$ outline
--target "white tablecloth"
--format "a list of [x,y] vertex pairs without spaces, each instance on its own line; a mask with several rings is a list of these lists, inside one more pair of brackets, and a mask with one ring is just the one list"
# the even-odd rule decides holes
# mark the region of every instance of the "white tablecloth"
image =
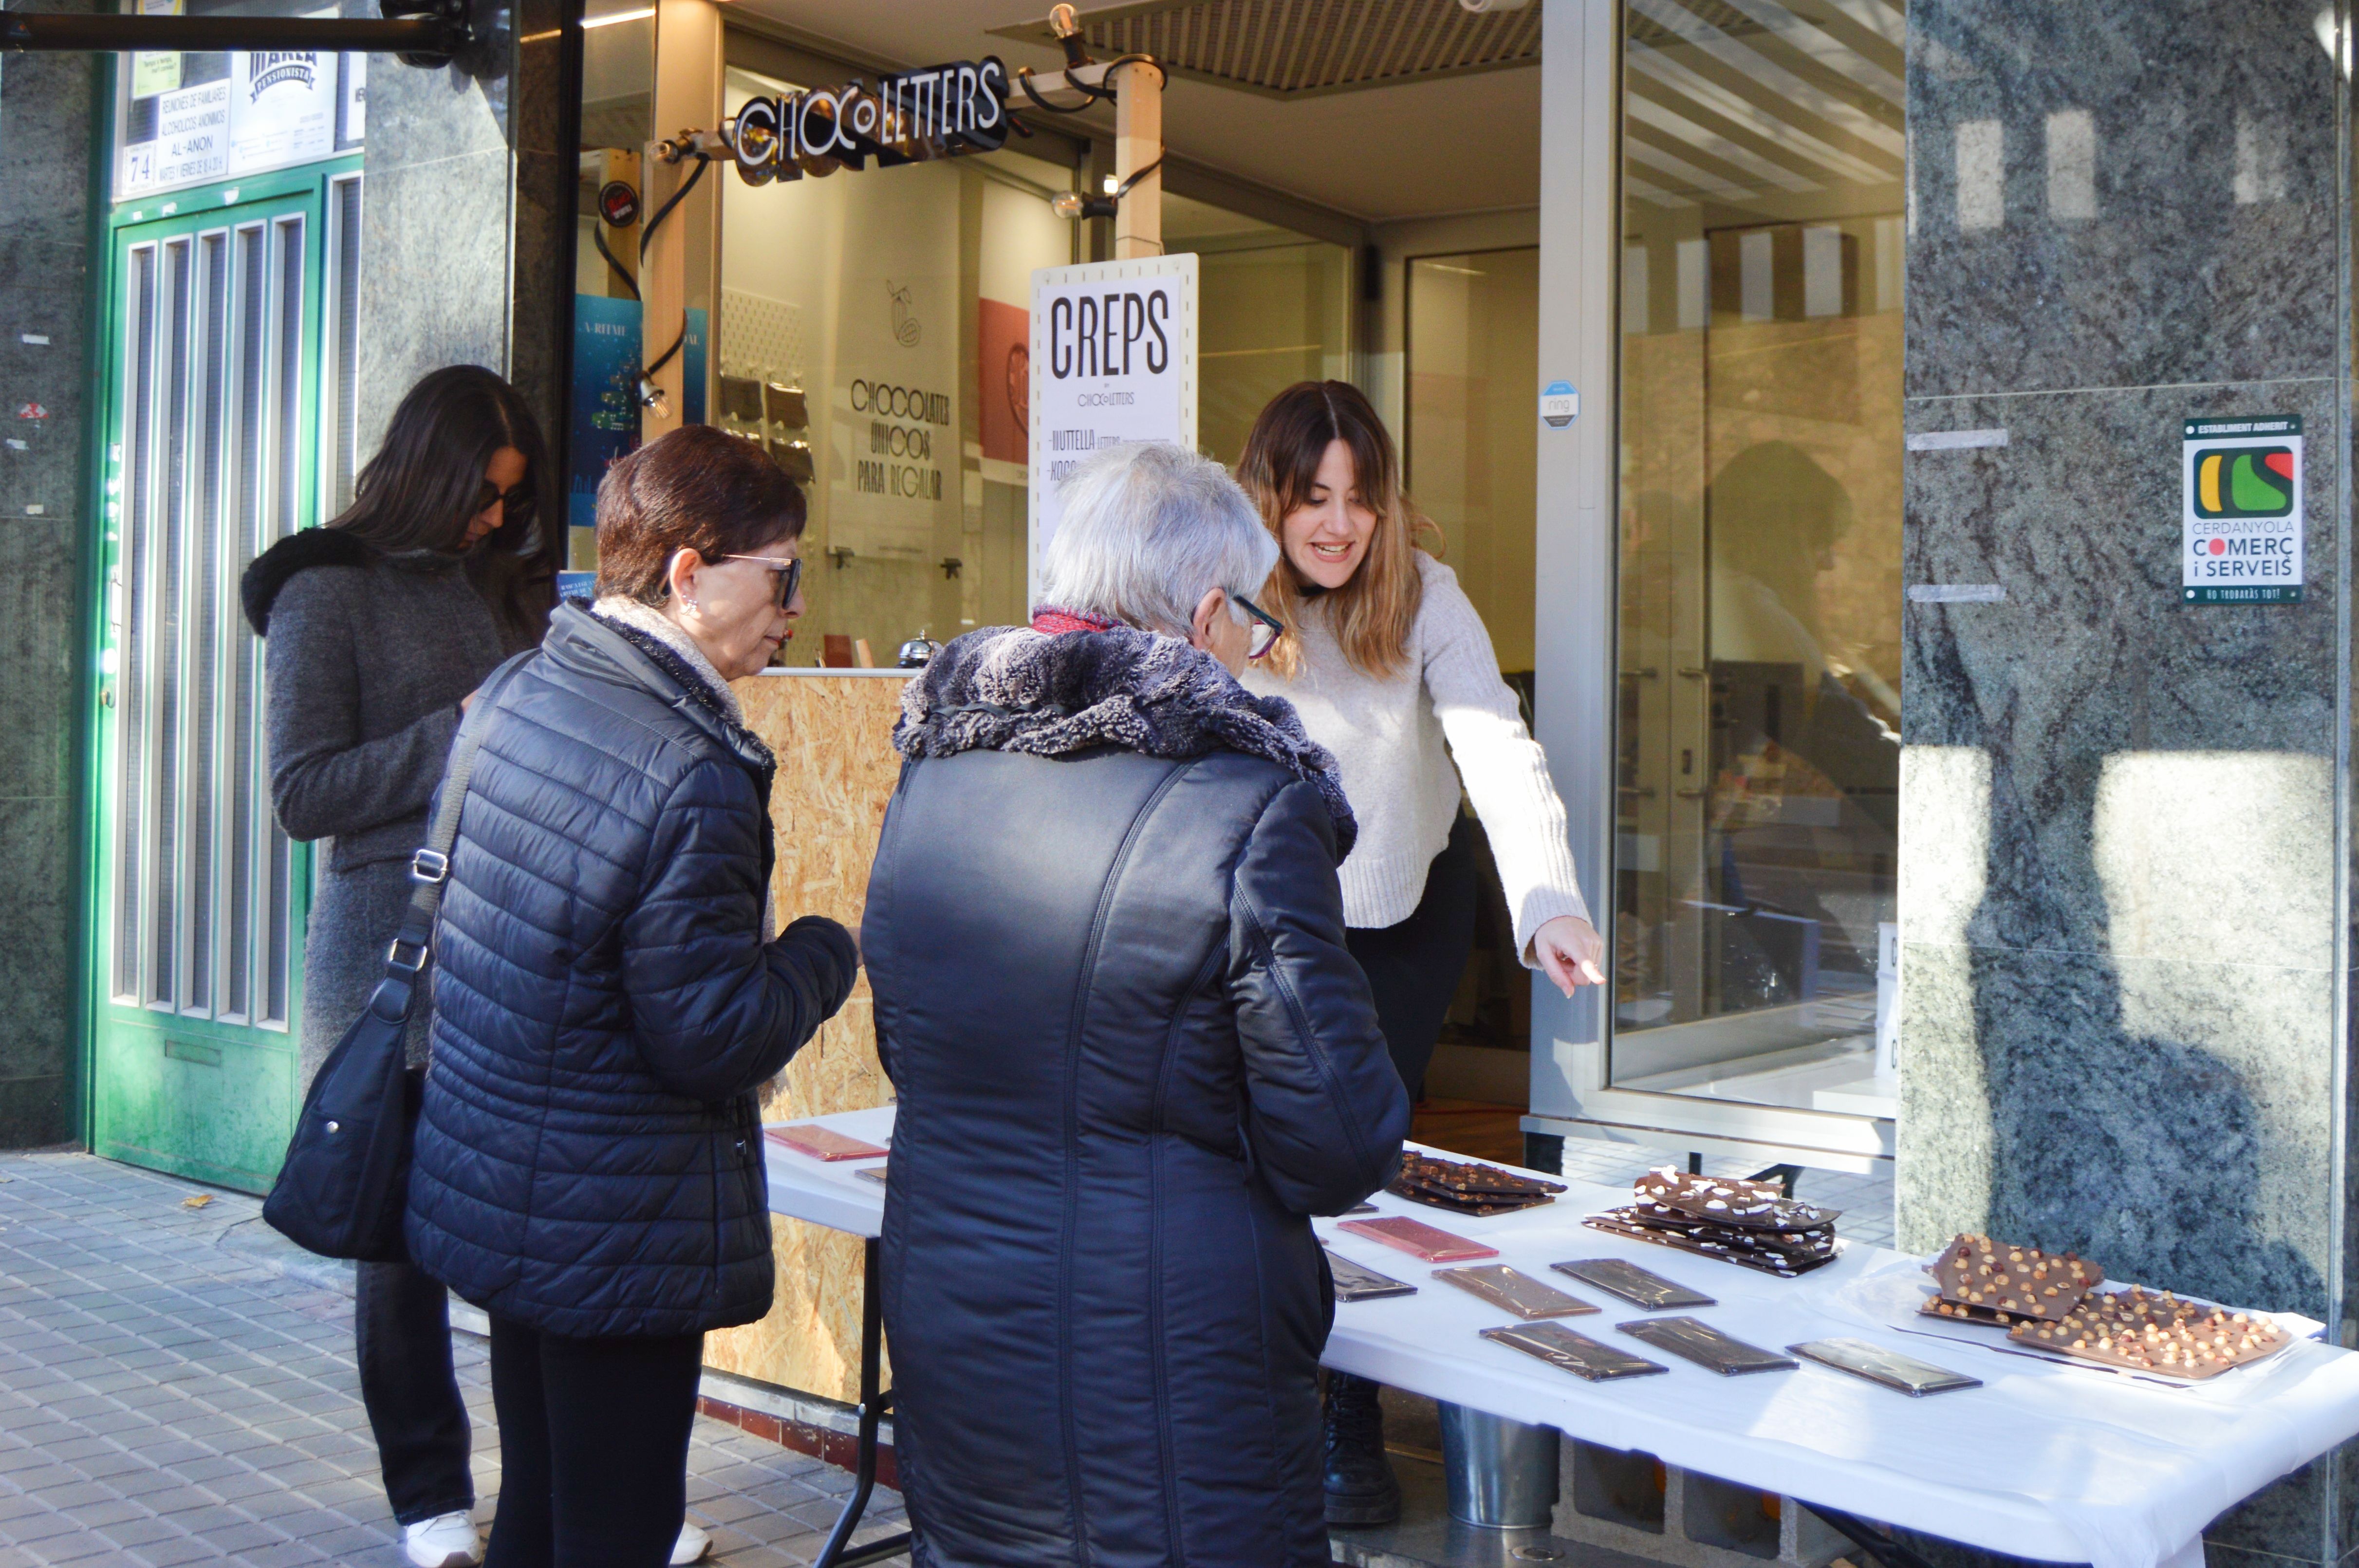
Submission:
[[[1578,1184],[1549,1206],[1486,1219],[1450,1216],[1379,1193],[1373,1202],[1499,1249],[1502,1260],[1603,1307],[1568,1326],[1670,1364],[1669,1374],[1593,1385],[1477,1336],[1507,1314],[1429,1275],[1430,1265],[1320,1219],[1315,1227],[1336,1252],[1420,1288],[1416,1295],[1341,1305],[1322,1359],[1331,1367],[1621,1450],[1643,1450],[1671,1465],[2012,1555],[2111,1568],[2180,1568],[2199,1560],[2200,1530],[2229,1507],[2359,1432],[2359,1356],[2311,1341],[2206,1386],[2177,1389],[1899,1331],[1875,1305],[1880,1276],[1919,1269],[1914,1258],[1850,1243],[1840,1261],[1795,1281],[1603,1234],[1580,1225],[1582,1215],[1628,1202],[1628,1193]],[[1554,1260],[1620,1256],[1719,1299],[1695,1314],[1744,1340],[1772,1349],[1810,1338],[1854,1336],[1983,1379],[1984,1388],[1914,1400],[1824,1367],[1725,1379],[1616,1335],[1613,1325],[1641,1314],[1547,1268]],[[883,1186],[853,1173],[861,1162],[825,1163],[767,1142],[772,1210],[866,1237],[881,1228]],[[816,1119],[853,1136],[884,1142],[894,1113],[886,1108]]]

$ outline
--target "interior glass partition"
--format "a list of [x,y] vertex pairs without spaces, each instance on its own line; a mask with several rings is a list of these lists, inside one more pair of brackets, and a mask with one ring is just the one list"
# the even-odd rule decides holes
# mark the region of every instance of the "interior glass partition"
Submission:
[[1876,1042],[1890,1015],[1898,741],[1905,10],[1898,0],[1750,0],[1741,7],[1632,0],[1625,11],[1622,329],[1615,999],[1610,1073],[1614,1086],[1806,1108],[1892,1115],[1894,1091]]

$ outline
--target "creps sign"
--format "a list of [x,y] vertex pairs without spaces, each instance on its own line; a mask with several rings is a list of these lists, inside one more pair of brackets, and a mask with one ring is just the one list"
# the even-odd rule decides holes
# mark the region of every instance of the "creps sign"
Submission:
[[1010,128],[1005,103],[1009,81],[1005,66],[995,56],[978,62],[960,61],[878,77],[874,89],[856,79],[836,88],[747,100],[734,117],[729,138],[740,176],[750,184],[830,175],[839,168],[863,169],[871,157],[883,168],[970,153],[999,150]]
[[1048,310],[1048,368],[1053,380],[1129,375],[1140,369],[1152,375],[1164,374],[1170,363],[1169,323],[1173,306],[1169,287],[1159,285],[1053,297]]

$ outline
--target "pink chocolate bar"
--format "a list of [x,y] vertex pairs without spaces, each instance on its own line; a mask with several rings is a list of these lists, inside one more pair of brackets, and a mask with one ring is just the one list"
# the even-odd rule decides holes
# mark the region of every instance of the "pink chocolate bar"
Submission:
[[786,1148],[827,1162],[882,1157],[888,1153],[887,1149],[853,1138],[835,1130],[814,1124],[795,1124],[765,1128],[765,1138]]
[[1496,1257],[1498,1250],[1406,1217],[1394,1216],[1373,1219],[1341,1220],[1337,1227],[1408,1252],[1428,1262],[1445,1262]]

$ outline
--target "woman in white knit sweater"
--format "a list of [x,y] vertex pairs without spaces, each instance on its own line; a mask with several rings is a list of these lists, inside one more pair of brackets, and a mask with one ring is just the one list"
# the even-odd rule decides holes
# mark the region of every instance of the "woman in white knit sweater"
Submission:
[[[1462,788],[1487,834],[1507,901],[1518,955],[1570,995],[1578,985],[1602,983],[1601,944],[1576,881],[1564,815],[1542,752],[1525,728],[1515,696],[1501,678],[1488,632],[1450,568],[1414,543],[1419,519],[1402,496],[1394,443],[1364,395],[1345,382],[1298,383],[1262,410],[1236,470],[1283,551],[1260,603],[1293,632],[1243,678],[1253,691],[1289,698],[1311,737],[1335,753],[1359,827],[1359,842],[1341,868],[1348,946],[1367,974],[1393,1059],[1415,1098],[1471,950],[1479,891],[1471,830],[1461,813]],[[1397,1516],[1398,1491],[1385,1457],[1374,1383],[1330,1376],[1326,1476],[1331,1523],[1383,1523]]]

